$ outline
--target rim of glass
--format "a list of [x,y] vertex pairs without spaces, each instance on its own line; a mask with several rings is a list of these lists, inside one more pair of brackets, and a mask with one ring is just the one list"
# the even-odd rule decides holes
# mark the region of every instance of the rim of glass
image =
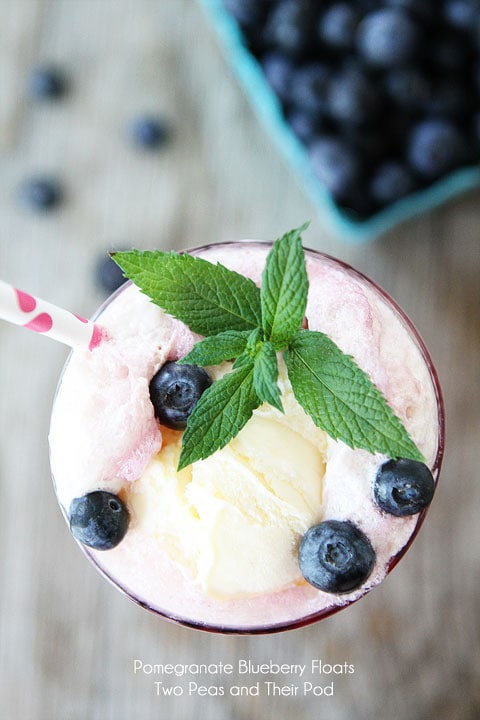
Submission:
[[[135,604],[169,622],[190,628],[218,634],[245,635],[255,635],[270,634],[298,629],[323,620],[356,603],[385,581],[387,577],[406,553],[413,543],[422,526],[429,509],[429,506],[418,514],[417,521],[413,530],[405,545],[389,560],[385,576],[381,582],[366,590],[359,597],[344,604],[336,604],[297,619],[268,624],[238,627],[212,624],[190,619],[153,606],[138,597],[118,580],[110,576],[89,548],[75,540],[83,553],[107,581]],[[438,424],[437,451],[431,470],[437,488],[445,447],[445,408],[439,378],[429,351],[422,337],[412,321],[398,303],[377,283],[344,261],[318,250],[303,247],[306,256],[320,257],[357,278],[375,291],[396,313],[399,319],[413,338],[419,349],[429,372],[435,394]],[[226,248],[238,245],[248,245],[266,247],[272,247],[273,243],[269,241],[253,240],[246,239],[210,243],[185,249],[178,252],[195,255],[212,248]],[[133,283],[127,280],[105,299],[90,319],[96,320],[117,296]],[[71,351],[66,360],[59,378],[54,398],[53,405],[61,385],[63,375],[67,368],[73,351]],[[67,526],[69,522],[68,510],[58,501]],[[55,478],[52,472],[52,478],[56,496],[58,497]]]

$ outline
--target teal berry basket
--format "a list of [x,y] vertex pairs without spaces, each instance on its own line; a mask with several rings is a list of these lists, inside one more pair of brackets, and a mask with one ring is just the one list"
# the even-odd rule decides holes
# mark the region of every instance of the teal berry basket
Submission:
[[469,166],[455,171],[428,186],[397,201],[366,219],[359,219],[338,206],[328,191],[316,177],[311,168],[306,148],[289,128],[283,116],[281,104],[267,83],[260,65],[244,44],[241,31],[237,23],[224,7],[222,0],[198,0],[216,31],[232,69],[260,121],[296,174],[308,195],[318,208],[323,221],[332,233],[343,239],[360,243],[373,240],[407,220],[439,206],[449,200],[480,185],[480,166]]

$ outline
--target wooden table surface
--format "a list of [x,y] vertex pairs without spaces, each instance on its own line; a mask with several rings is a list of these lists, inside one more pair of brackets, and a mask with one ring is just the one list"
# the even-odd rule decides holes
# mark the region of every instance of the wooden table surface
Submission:
[[[270,239],[311,218],[305,242],[354,264],[390,292],[411,316],[432,352],[443,386],[447,411],[447,448],[440,486],[427,520],[413,548],[384,584],[350,609],[307,629],[260,637],[216,636],[175,626],[144,612],[116,591],[88,564],[70,537],[56,502],[49,473],[47,434],[51,404],[67,348],[38,336],[0,322],[0,604],[0,717],[27,720],[74,720],[246,718],[357,720],[473,720],[480,717],[480,480],[476,453],[480,446],[479,307],[480,248],[479,191],[404,225],[369,245],[351,245],[324,232],[321,219],[258,123],[222,55],[213,32],[194,0],[0,0],[0,266],[2,278],[86,316],[104,299],[93,278],[97,259],[111,247],[177,248],[241,237]],[[187,689],[180,698],[157,695],[156,676],[134,671],[135,658],[145,663],[227,663],[249,658],[252,662],[350,664],[355,672],[319,676],[316,685],[334,684],[333,696],[231,696],[231,685],[254,686],[259,676],[202,677],[200,683],[226,686],[221,697],[188,695],[188,676],[167,681]],[[67,190],[64,204],[58,211],[39,215],[18,203],[18,190],[25,178],[44,173],[58,176]],[[72,82],[69,95],[57,103],[34,103],[26,91],[30,69],[46,60],[62,66]],[[167,118],[173,129],[170,143],[156,153],[137,152],[128,139],[126,130],[133,117],[148,111]],[[297,678],[287,675],[281,682],[294,685]]]

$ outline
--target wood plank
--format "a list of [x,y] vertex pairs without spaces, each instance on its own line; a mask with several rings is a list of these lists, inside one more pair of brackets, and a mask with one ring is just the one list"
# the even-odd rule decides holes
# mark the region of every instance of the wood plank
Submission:
[[[54,390],[67,350],[46,340],[0,323],[0,565],[0,664],[2,717],[76,720],[124,717],[155,718],[290,718],[296,714],[306,718],[421,720],[471,720],[480,713],[480,625],[479,621],[480,493],[475,452],[480,439],[478,191],[409,223],[369,246],[348,245],[326,233],[317,212],[275,150],[238,87],[199,7],[191,0],[0,0],[0,151],[0,272],[5,279],[83,314],[90,314],[103,298],[92,277],[97,258],[112,246],[179,248],[217,240],[255,237],[270,239],[310,218],[307,243],[352,263],[390,291],[413,318],[429,345],[444,387],[448,416],[448,446],[439,492],[415,545],[389,579],[360,603],[312,628],[264,637],[225,637],[205,634],[168,624],[132,605],[105,582],[77,551],[57,507],[49,475],[46,433]],[[312,659],[354,665],[355,673],[334,676],[334,697],[200,697],[162,698],[155,695],[154,677],[133,673],[134,658],[150,663],[233,662],[246,658],[258,662],[310,663]],[[20,182],[37,171],[55,174],[66,184],[66,202],[58,213],[39,217],[18,204]],[[29,68],[45,59],[60,63],[72,80],[71,94],[57,105],[26,102],[24,91]],[[132,118],[146,110],[167,117],[173,125],[172,142],[156,154],[138,153],[129,142],[127,128]],[[237,674],[222,684],[257,682]]]

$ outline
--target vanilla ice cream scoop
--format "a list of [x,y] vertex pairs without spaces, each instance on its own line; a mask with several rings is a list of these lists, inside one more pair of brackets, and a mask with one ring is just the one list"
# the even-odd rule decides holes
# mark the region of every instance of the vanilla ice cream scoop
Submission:
[[[128,512],[130,526],[117,546],[105,551],[82,546],[100,570],[132,599],[157,613],[186,624],[222,631],[255,632],[292,627],[317,619],[357,599],[382,580],[412,540],[425,512],[395,515],[380,506],[373,487],[386,456],[348,447],[316,426],[294,397],[284,363],[279,354],[279,386],[284,413],[267,404],[261,404],[240,432],[225,447],[177,471],[183,430],[164,427],[155,416],[148,388],[153,377],[166,362],[182,358],[200,338],[155,305],[131,283],[115,294],[98,314],[110,337],[94,351],[73,351],[62,375],[53,410],[50,434],[51,464],[58,498],[68,520],[73,501],[99,490],[116,495]],[[319,253],[305,251],[309,288],[305,322],[309,329],[326,333],[377,385],[425,458],[432,479],[437,480],[443,448],[443,414],[441,396],[433,366],[420,338],[404,315],[379,288],[347,266]],[[356,548],[368,547],[366,571],[354,584],[344,582],[340,591],[309,581],[298,554],[308,530],[316,527],[346,531],[347,540],[334,545],[326,534],[324,557],[333,565],[349,562],[349,536]],[[234,270],[260,283],[270,245],[252,242],[211,245],[191,253]],[[214,383],[231,369],[231,362],[206,369]]]
[[275,592],[302,581],[296,555],[299,540],[308,528],[322,518],[322,490],[327,450],[327,435],[315,426],[293,397],[284,367],[281,376],[282,396],[285,414],[264,404],[229,444],[206,459],[194,463],[177,474],[181,438],[164,432],[164,445],[129,491],[129,498],[135,521],[157,538],[171,556],[189,569],[193,580],[210,596],[217,599],[237,599]]

